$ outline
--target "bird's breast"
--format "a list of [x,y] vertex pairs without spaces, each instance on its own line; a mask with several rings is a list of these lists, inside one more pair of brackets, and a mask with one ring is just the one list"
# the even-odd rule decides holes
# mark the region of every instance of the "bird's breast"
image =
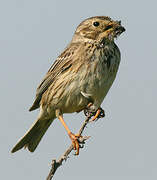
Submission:
[[111,48],[109,47],[100,48],[95,50],[91,58],[91,61],[89,62],[90,70],[86,79],[87,79],[85,87],[87,88],[85,90],[84,88],[84,93],[89,94],[93,100],[93,101],[97,102],[97,103],[99,107],[110,88],[116,76],[119,65],[120,60],[120,56],[119,49],[118,50],[115,46]]

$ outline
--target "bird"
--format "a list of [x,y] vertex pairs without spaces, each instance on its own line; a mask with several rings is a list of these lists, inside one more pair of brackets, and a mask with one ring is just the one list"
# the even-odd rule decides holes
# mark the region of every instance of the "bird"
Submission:
[[49,69],[36,90],[36,96],[34,102],[29,111],[32,111],[40,108],[39,114],[36,121],[34,123],[22,138],[16,144],[11,151],[13,153],[23,148],[27,148],[30,152],[34,152],[46,131],[55,119],[58,118],[67,132],[72,142],[72,143],[77,156],[79,153],[79,135],[72,133],[63,118],[63,114],[68,113],[80,112],[86,109],[90,112],[97,112],[93,119],[94,120],[97,118],[100,112],[101,105],[115,79],[119,66],[121,58],[121,54],[119,49],[115,42],[118,36],[122,34],[125,30],[120,21],[113,20],[107,16],[93,16],[95,17],[90,17],[82,21],[78,26],[70,42]]

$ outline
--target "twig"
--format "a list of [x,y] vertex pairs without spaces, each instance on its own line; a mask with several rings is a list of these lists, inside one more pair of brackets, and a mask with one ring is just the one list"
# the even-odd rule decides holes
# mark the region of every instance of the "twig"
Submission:
[[[52,160],[51,168],[49,173],[46,179],[47,180],[51,180],[53,177],[55,173],[58,168],[59,167],[61,166],[63,161],[65,160],[66,161],[68,157],[68,156],[71,152],[73,150],[73,146],[72,143],[69,147],[59,159],[58,161],[54,160]],[[82,134],[85,128],[89,122],[89,121],[91,117],[89,114],[84,122],[81,127],[78,134],[81,135],[82,135]],[[86,140],[89,139],[90,136],[86,136],[82,137],[82,136],[79,138],[79,142],[82,146],[79,148],[83,148]]]

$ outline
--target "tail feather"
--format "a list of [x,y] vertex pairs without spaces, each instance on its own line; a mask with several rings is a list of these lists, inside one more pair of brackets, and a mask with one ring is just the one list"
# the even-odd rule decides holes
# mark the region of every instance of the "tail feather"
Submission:
[[30,152],[34,152],[40,141],[47,130],[53,121],[53,119],[49,119],[45,120],[38,119],[27,132],[19,141],[14,147],[11,152],[13,153],[19,150],[24,147],[25,147],[26,149],[27,147]]

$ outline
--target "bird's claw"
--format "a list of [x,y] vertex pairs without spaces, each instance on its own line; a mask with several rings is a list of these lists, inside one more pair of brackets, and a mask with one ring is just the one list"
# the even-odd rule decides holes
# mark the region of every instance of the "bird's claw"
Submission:
[[93,119],[89,121],[96,121],[100,118],[106,117],[105,116],[105,112],[101,107],[96,110],[96,111],[92,109],[90,109],[90,105],[89,107],[87,107],[84,111],[85,116],[90,117],[95,116],[92,118]]
[[82,148],[80,149],[84,148],[84,144],[79,144],[79,148]]
[[99,112],[98,118],[102,118],[105,117],[105,112],[100,106],[99,110],[100,108],[100,114]]
[[83,144],[81,146],[80,144],[79,137],[80,139],[81,135],[77,134],[76,135],[70,132],[69,135],[69,136],[71,140],[73,145],[73,149],[76,150],[75,154],[73,155],[79,155],[79,149],[82,148]]

